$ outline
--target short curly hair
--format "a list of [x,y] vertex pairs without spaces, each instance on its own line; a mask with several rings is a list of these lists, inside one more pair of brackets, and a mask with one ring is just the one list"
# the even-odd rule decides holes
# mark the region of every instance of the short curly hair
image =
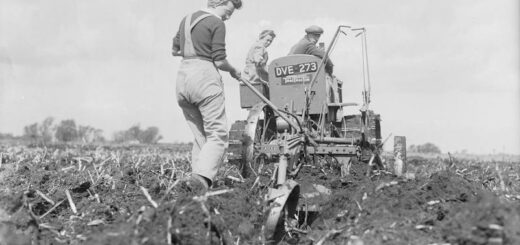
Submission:
[[242,0],[208,0],[207,6],[211,8],[214,8],[222,5],[227,4],[227,2],[231,1],[235,8],[236,9],[240,9],[242,6]]
[[272,30],[263,30],[259,35],[259,39],[261,39],[268,35],[273,37],[274,39],[276,36],[276,35],[274,31]]

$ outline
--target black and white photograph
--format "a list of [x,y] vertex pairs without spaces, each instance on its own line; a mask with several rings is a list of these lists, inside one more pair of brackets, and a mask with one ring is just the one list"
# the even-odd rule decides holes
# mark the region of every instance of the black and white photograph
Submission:
[[323,1],[301,0],[0,0],[0,245],[114,244],[129,245],[215,244],[398,245],[520,245],[520,2],[516,0],[394,0],[327,0]]

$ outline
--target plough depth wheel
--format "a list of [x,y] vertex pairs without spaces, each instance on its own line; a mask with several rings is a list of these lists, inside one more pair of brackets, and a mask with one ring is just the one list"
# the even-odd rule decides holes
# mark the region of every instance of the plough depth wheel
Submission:
[[276,244],[281,241],[286,233],[285,227],[287,222],[294,219],[297,212],[298,201],[300,193],[300,189],[298,183],[293,180],[288,180],[276,189],[272,188],[270,189],[267,198],[270,204],[265,230],[265,235],[270,244]]

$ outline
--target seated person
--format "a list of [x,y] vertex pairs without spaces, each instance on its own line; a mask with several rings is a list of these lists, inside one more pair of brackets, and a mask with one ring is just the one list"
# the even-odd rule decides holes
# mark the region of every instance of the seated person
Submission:
[[[303,54],[314,55],[322,60],[326,53],[324,49],[316,47],[316,44],[319,40],[324,31],[321,27],[313,25],[305,29],[306,35],[296,44],[292,48],[288,55],[295,54]],[[342,82],[336,78],[332,75],[333,71],[333,63],[328,56],[325,62],[326,80],[326,85],[327,95],[330,103],[342,103],[341,92],[340,90]]]
[[[305,29],[306,35],[296,44],[292,48],[288,55],[297,54],[306,54],[313,55],[322,59],[325,55],[325,50],[316,47],[316,44],[319,40],[324,31],[321,27],[313,25]],[[325,71],[331,76],[333,72],[333,62],[328,57],[325,64]]]

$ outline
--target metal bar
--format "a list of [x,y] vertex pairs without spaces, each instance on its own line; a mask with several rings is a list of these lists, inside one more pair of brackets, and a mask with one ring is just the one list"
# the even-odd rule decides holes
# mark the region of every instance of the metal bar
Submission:
[[308,91],[310,92],[311,91],[314,84],[318,75],[321,70],[321,66],[322,67],[329,56],[329,54],[331,50],[334,45],[333,45],[336,40],[338,35],[339,35],[341,28],[351,28],[350,26],[340,25],[337,29],[332,39],[332,40],[327,48],[327,49],[324,56],[321,61],[317,71],[315,75],[311,81]]
[[308,108],[310,105],[314,96],[312,93],[312,89],[321,70],[325,62],[329,56],[331,50],[337,40],[336,40],[340,32],[341,32],[346,35],[346,33],[342,32],[341,29],[344,28],[352,29],[352,26],[340,25],[337,29],[329,46],[328,46],[324,56],[321,61],[317,71],[310,83],[308,89],[306,89],[306,107]]
[[279,111],[279,109],[268,99],[253,86],[250,82],[243,78],[240,78],[240,81],[250,88],[253,93],[254,93],[264,102],[277,114],[288,123],[292,127],[298,130],[299,131],[300,129],[298,125],[293,121],[289,119],[286,115]]
[[320,146],[315,148],[311,147],[307,148],[308,152],[307,153],[311,155],[321,155],[325,154],[341,156],[350,155],[357,155],[356,148],[355,146]]
[[320,133],[320,139],[323,139],[324,137],[324,129],[325,131],[324,126],[325,116],[326,104],[324,103],[322,107],[322,109],[319,120],[318,124],[321,128]]
[[346,144],[350,144],[355,141],[354,139],[350,138],[339,138],[329,137],[325,137],[322,139],[313,139],[318,143],[333,143]]
[[321,70],[321,69],[326,61],[332,48],[333,44],[335,41],[339,33],[342,26],[339,26],[336,31],[331,42],[327,48],[327,50],[325,53],[324,57],[322,57],[322,60],[319,65],[316,73],[310,83],[308,89],[309,92],[313,90],[312,89],[317,78]]
[[287,171],[288,159],[286,155],[284,154],[283,153],[280,157],[279,161],[278,170],[277,184],[280,185],[284,184],[286,180]]
[[368,91],[365,93],[368,93],[367,98],[367,104],[371,103],[370,102],[371,90],[370,76],[368,54],[367,41],[366,32],[366,31],[363,27],[363,38],[362,42],[363,46],[363,52],[364,56],[363,58],[364,68],[362,69],[366,70],[366,82],[368,86]]

